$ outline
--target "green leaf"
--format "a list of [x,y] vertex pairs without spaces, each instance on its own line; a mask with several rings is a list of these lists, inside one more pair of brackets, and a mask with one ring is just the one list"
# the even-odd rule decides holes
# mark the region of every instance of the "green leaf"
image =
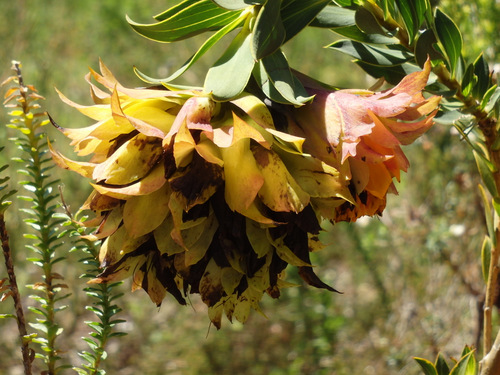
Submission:
[[414,0],[410,1],[404,0],[396,0],[396,3],[399,10],[409,36],[409,43],[412,44],[417,33],[424,20],[425,13],[426,9],[426,0]]
[[220,7],[229,10],[238,10],[246,8],[253,5],[258,5],[263,4],[267,1],[265,0],[211,0]]
[[314,27],[327,28],[332,28],[341,27],[352,26],[356,24],[355,19],[355,11],[353,10],[332,5],[327,5],[323,10],[318,13],[315,19],[311,22],[310,26]]
[[299,106],[312,99],[300,82],[291,72],[287,60],[283,53],[279,50],[261,60],[266,73],[269,80],[279,93],[290,103]]
[[348,7],[352,5],[352,1],[354,0],[333,0],[334,3],[338,4],[338,6],[343,7]]
[[489,277],[489,271],[491,260],[491,255],[492,243],[490,237],[486,234],[482,244],[481,253],[481,262],[483,279],[486,283]]
[[15,315],[13,314],[0,314],[0,319],[6,319],[10,318],[17,319]]
[[476,360],[474,355],[474,351],[470,351],[463,356],[455,366],[451,369],[450,375],[476,375],[477,369],[477,365]]
[[281,20],[280,9],[281,2],[276,0],[268,0],[261,9],[258,15],[252,31],[252,53],[256,60],[260,59],[271,54],[275,51],[280,48],[285,39],[285,29]]
[[364,43],[381,44],[387,45],[394,44],[398,44],[399,42],[398,38],[388,37],[383,35],[377,34],[368,34],[359,29],[359,27],[355,25],[350,25],[352,26],[338,27],[332,30],[334,32],[338,34],[353,40]]
[[219,7],[210,0],[201,0],[184,7],[172,16],[154,24],[143,24],[137,23],[127,17],[128,22],[134,30],[143,36],[153,40],[167,43],[177,41],[191,37],[207,31],[216,30],[232,22],[240,16],[241,11],[228,11]]
[[463,43],[463,40],[459,29],[451,18],[439,9],[436,9],[435,24],[437,36],[446,55],[449,65],[450,72],[454,77],[458,66]]
[[376,18],[369,10],[363,7],[359,7],[355,14],[355,18],[356,24],[360,30],[368,34],[375,34],[388,35],[385,29],[381,27]]
[[306,1],[302,0],[289,0],[283,2],[281,10],[281,18],[286,32],[286,36],[283,44],[285,43],[296,35],[314,20],[320,12],[324,9],[326,5],[330,3],[330,0],[310,0]]
[[162,21],[171,17],[178,13],[185,8],[192,5],[193,4],[201,1],[203,0],[185,0],[180,3],[172,7],[153,17],[155,19],[158,21]]
[[227,34],[239,26],[240,26],[244,19],[244,17],[242,16],[224,27],[207,39],[194,55],[189,58],[183,65],[181,68],[168,77],[162,79],[158,79],[150,77],[144,74],[139,71],[134,67],[135,72],[140,78],[146,82],[157,84],[162,84],[170,82],[182,75],[186,71],[200,58],[212,47],[219,41]]
[[229,47],[221,57],[207,73],[204,85],[205,91],[212,93],[214,99],[221,101],[229,100],[237,96],[243,91],[249,80],[255,63],[251,51],[250,47],[252,36],[247,30],[242,30],[235,38]]
[[393,85],[397,85],[405,76],[409,74],[420,70],[420,68],[412,64],[408,63],[392,66],[382,66],[369,64],[365,62],[358,60],[353,61],[362,68],[365,72],[373,77],[378,78],[384,77],[387,82]]
[[414,57],[409,53],[401,50],[378,47],[349,40],[338,40],[327,47],[340,51],[364,62],[370,64],[375,65],[388,66],[399,65],[411,60]]
[[474,61],[474,74],[476,75],[477,79],[476,83],[473,89],[472,93],[475,98],[482,98],[487,91],[490,85],[490,74],[488,65],[482,53],[481,53],[479,57]]
[[436,359],[435,363],[435,367],[438,375],[449,375],[450,370],[448,365],[445,359],[441,353],[439,353]]
[[492,242],[492,246],[496,246],[496,237],[495,233],[493,213],[492,212],[490,203],[485,190],[483,186],[479,185],[480,194],[483,201],[485,216],[486,224],[488,232],[488,234]]
[[437,371],[435,367],[431,362],[427,360],[422,358],[414,357],[415,361],[419,364],[423,371],[425,375],[438,375]]
[[486,158],[477,151],[475,149],[473,152],[477,165],[479,171],[484,184],[488,190],[490,194],[494,197],[498,195],[498,194],[494,178],[492,169],[494,168],[490,161],[486,160]]
[[471,92],[475,82],[474,77],[475,79],[474,70],[474,66],[473,64],[469,64],[463,76],[461,85],[462,87],[462,92],[464,96],[468,96]]
[[436,36],[431,29],[426,30],[419,36],[415,45],[415,57],[417,62],[420,67],[424,67],[423,66],[428,57],[432,60],[442,59],[442,56],[434,47],[437,42]]
[[490,97],[485,107],[484,106],[485,111],[489,114],[494,111],[495,113],[495,117],[498,117],[498,114],[497,114],[500,102],[500,87],[495,87],[495,88]]

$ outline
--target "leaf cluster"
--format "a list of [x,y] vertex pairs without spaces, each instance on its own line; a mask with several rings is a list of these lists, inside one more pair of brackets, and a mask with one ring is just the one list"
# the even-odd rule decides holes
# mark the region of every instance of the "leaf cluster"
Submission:
[[459,361],[455,360],[452,368],[450,370],[450,367],[441,353],[438,354],[435,363],[433,363],[425,359],[419,358],[414,358],[420,366],[425,375],[476,375],[478,370],[477,363],[474,354],[474,350],[467,346],[463,350]]

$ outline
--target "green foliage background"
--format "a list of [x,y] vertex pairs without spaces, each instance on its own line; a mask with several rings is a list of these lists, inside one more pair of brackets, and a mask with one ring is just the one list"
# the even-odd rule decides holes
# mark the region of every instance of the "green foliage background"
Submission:
[[[411,356],[433,358],[440,349],[447,355],[457,356],[465,343],[474,344],[478,321],[476,303],[482,283],[478,259],[484,231],[482,208],[477,195],[478,174],[469,149],[452,128],[437,125],[419,141],[406,150],[412,167],[399,186],[400,195],[392,197],[382,218],[365,220],[349,225],[343,223],[328,229],[323,238],[330,245],[316,256],[317,271],[325,281],[345,293],[338,295],[302,286],[288,290],[279,301],[265,300],[263,308],[267,318],[254,313],[245,326],[226,322],[220,332],[210,328],[203,303],[193,297],[192,307],[180,307],[168,297],[158,310],[144,292],[128,293],[129,285],[122,286],[127,295],[120,301],[124,311],[120,317],[128,321],[120,328],[129,335],[110,342],[105,369],[110,374],[272,374],[418,374],[420,369]],[[61,126],[80,127],[87,124],[85,118],[58,100],[54,86],[76,102],[89,105],[87,86],[83,79],[89,65],[97,70],[99,56],[123,84],[133,86],[143,85],[132,73],[133,64],[151,76],[167,76],[189,57],[202,40],[195,39],[173,45],[154,43],[135,34],[125,21],[125,13],[137,21],[150,22],[150,17],[176,2],[119,0],[55,1],[18,0],[3,2],[0,17],[0,80],[10,75],[10,60],[22,61],[25,81],[35,86],[46,99],[45,108]],[[308,30],[284,48],[293,67],[333,85],[345,87],[368,87],[373,83],[342,54],[320,48],[334,41],[334,34],[319,30]],[[499,12],[494,0],[482,0],[466,9],[464,1],[441,3],[465,33],[466,48],[471,48],[471,56],[483,49],[491,61],[499,61],[498,30],[494,25]],[[80,363],[75,351],[86,347],[81,338],[88,330],[83,321],[90,318],[84,308],[87,298],[81,291],[84,281],[77,278],[83,271],[77,255],[68,254],[69,259],[59,270],[72,290],[69,309],[59,315],[65,330],[59,346],[67,349],[68,362]],[[7,217],[21,285],[32,282],[32,265],[24,261],[25,255],[22,221],[18,217],[19,202],[15,202]],[[15,323],[3,320],[0,324],[0,374],[22,373],[21,361],[15,342]],[[65,198],[75,211],[90,190],[80,177],[61,170],[59,174],[65,185]],[[215,58],[211,53],[183,77],[189,84],[201,84],[207,68]],[[0,126],[1,145],[9,146],[0,155],[3,164],[16,152],[6,139],[11,135],[4,126]],[[53,129],[46,129],[62,149],[68,144]],[[10,311],[10,301],[0,304],[0,312]],[[6,113],[0,111],[0,123],[7,124]],[[300,283],[299,278],[291,272],[288,279]],[[13,186],[17,177],[11,168]]]

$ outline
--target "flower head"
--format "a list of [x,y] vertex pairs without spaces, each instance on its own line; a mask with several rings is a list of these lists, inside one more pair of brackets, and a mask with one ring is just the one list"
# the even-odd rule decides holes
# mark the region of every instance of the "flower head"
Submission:
[[363,90],[344,90],[330,91],[314,89],[309,91],[316,96],[312,103],[295,110],[290,121],[289,131],[305,138],[304,150],[345,174],[349,180],[349,187],[356,202],[346,202],[325,217],[333,221],[355,221],[359,216],[379,214],[384,210],[387,192],[396,192],[393,179],[400,180],[400,171],[407,171],[409,163],[400,146],[411,143],[426,131],[433,123],[440,97],[434,96],[425,99],[421,93],[426,84],[430,71],[430,63],[427,62],[423,71],[413,73],[404,78],[396,87],[382,92],[374,92]]
[[[279,296],[280,288],[290,285],[282,279],[288,263],[298,267],[303,280],[314,286],[334,290],[319,280],[312,270],[309,251],[318,247],[319,220],[312,208],[312,201],[316,198],[337,206],[346,199],[353,200],[345,179],[337,169],[302,151],[303,139],[276,130],[269,110],[257,97],[244,93],[233,101],[222,103],[213,101],[209,95],[196,90],[174,91],[151,89],[129,89],[120,85],[103,64],[100,75],[92,70],[88,77],[95,106],[80,106],[61,95],[62,99],[96,121],[94,125],[79,129],[58,128],[69,138],[77,154],[91,157],[87,162],[77,162],[52,149],[54,160],[62,167],[75,171],[92,180],[93,192],[82,207],[96,212],[96,218],[90,222],[98,227],[88,238],[102,241],[99,257],[103,271],[92,283],[111,282],[131,277],[134,289],[143,288],[158,306],[168,292],[185,305],[187,293],[199,293],[209,308],[210,319],[219,328],[223,312],[230,319],[245,321],[251,308],[259,311],[259,302],[265,292],[275,298]],[[98,88],[91,78],[106,89]]]

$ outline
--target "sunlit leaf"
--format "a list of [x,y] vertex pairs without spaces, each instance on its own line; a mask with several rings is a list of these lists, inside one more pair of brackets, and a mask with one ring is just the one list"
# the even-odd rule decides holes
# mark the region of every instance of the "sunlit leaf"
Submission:
[[414,358],[420,366],[422,369],[425,375],[438,375],[438,374],[434,365],[429,361],[425,359],[421,358],[414,357]]
[[432,60],[438,59],[442,59],[442,56],[434,47],[437,40],[432,30],[428,29],[423,32],[418,38],[415,47],[415,58],[419,66],[423,66],[428,57]]
[[447,363],[445,359],[441,353],[439,353],[436,359],[435,364],[435,365],[438,375],[448,375],[450,370]]
[[225,52],[221,57],[208,72],[205,79],[204,87],[207,92],[211,92],[214,98],[222,101],[229,100],[239,95],[244,89],[247,84],[252,72],[255,62],[252,55],[250,46],[252,39],[252,34],[244,30],[238,34]]
[[485,191],[482,185],[478,186],[481,196],[484,207],[484,209],[486,224],[488,230],[488,234],[492,242],[493,246],[496,246],[496,237],[493,220],[493,215],[490,203],[490,200]]
[[238,10],[246,8],[252,5],[258,5],[263,4],[267,1],[265,0],[212,0],[213,2],[222,8],[224,8],[230,10]]
[[461,34],[457,26],[451,18],[439,9],[436,9],[435,25],[438,38],[446,54],[452,76],[454,76],[457,70],[460,58],[463,42]]
[[451,369],[450,375],[476,375],[477,369],[476,370],[477,364],[474,354],[476,352],[471,350],[461,358],[457,364]]
[[127,17],[127,20],[133,29],[143,36],[156,41],[165,42],[173,42],[191,37],[207,31],[216,30],[230,23],[239,17],[241,11],[228,11],[219,7],[209,0],[202,0],[184,7],[177,13],[157,23],[151,24],[143,24],[137,23]]
[[285,39],[285,30],[281,18],[280,11],[281,1],[275,1],[271,0],[266,2],[261,8],[254,25],[252,35],[253,36],[251,45],[252,49],[252,53],[256,60],[271,54],[281,46]]
[[310,0],[306,1],[302,0],[289,0],[283,2],[281,10],[281,16],[286,33],[286,37],[283,43],[289,40],[299,33],[306,26],[311,23],[322,9],[331,1],[329,0]]
[[285,56],[281,51],[277,51],[261,60],[269,79],[278,92],[287,100],[291,103],[296,105],[300,105],[312,99],[297,78],[291,72]]
[[492,196],[494,197],[498,195],[492,169],[494,168],[491,162],[485,159],[485,157],[475,150],[473,152],[477,165],[479,171],[482,179],[486,187]]
[[332,30],[336,33],[353,40],[364,43],[382,44],[386,45],[399,43],[398,39],[378,34],[368,34],[359,29],[359,27],[355,25],[350,25],[352,26],[338,27]]
[[331,48],[340,51],[369,64],[386,66],[389,65],[398,65],[411,60],[413,57],[410,53],[400,50],[383,48],[365,44],[349,40],[341,40],[330,44],[327,48]]
[[481,253],[481,262],[483,279],[486,283],[489,277],[489,271],[491,260],[491,253],[492,245],[490,237],[486,234],[482,244]]
[[388,66],[382,66],[369,64],[363,61],[359,60],[355,60],[355,63],[361,67],[364,71],[373,77],[378,78],[383,77],[389,84],[395,85],[399,83],[405,76],[409,74],[420,70],[419,67],[409,63],[405,63],[400,65]]
[[178,4],[152,17],[158,21],[162,21],[169,18],[182,11],[183,9],[188,7],[195,3],[199,2],[204,0],[184,0]]
[[477,98],[482,98],[488,89],[490,85],[490,74],[488,65],[482,53],[474,62],[474,73],[477,78],[477,82],[476,82],[472,92],[473,96]]
[[360,30],[368,34],[375,34],[386,35],[386,30],[382,28],[373,14],[367,9],[363,7],[359,7],[355,14],[355,18],[356,24]]
[[469,64],[463,76],[461,85],[462,87],[462,92],[464,96],[468,96],[472,90],[472,88],[475,82],[474,79],[474,66],[473,64]]
[[152,83],[160,84],[165,83],[172,81],[180,76],[187,70],[200,58],[212,47],[219,41],[227,34],[231,31],[238,27],[243,21],[243,17],[239,17],[224,27],[207,39],[194,55],[193,55],[185,62],[181,68],[168,77],[161,79],[156,79],[148,76],[142,73],[135,69],[136,73],[142,79],[147,82]]
[[426,0],[414,0],[410,1],[402,0],[395,0],[406,27],[408,33],[409,39],[409,44],[413,43],[414,38],[417,34],[419,29],[423,22],[426,9]]
[[310,26],[316,27],[327,28],[333,28],[340,27],[351,26],[356,24],[355,19],[355,11],[350,9],[340,7],[332,5],[327,5],[322,11],[318,13],[315,19],[311,22]]

